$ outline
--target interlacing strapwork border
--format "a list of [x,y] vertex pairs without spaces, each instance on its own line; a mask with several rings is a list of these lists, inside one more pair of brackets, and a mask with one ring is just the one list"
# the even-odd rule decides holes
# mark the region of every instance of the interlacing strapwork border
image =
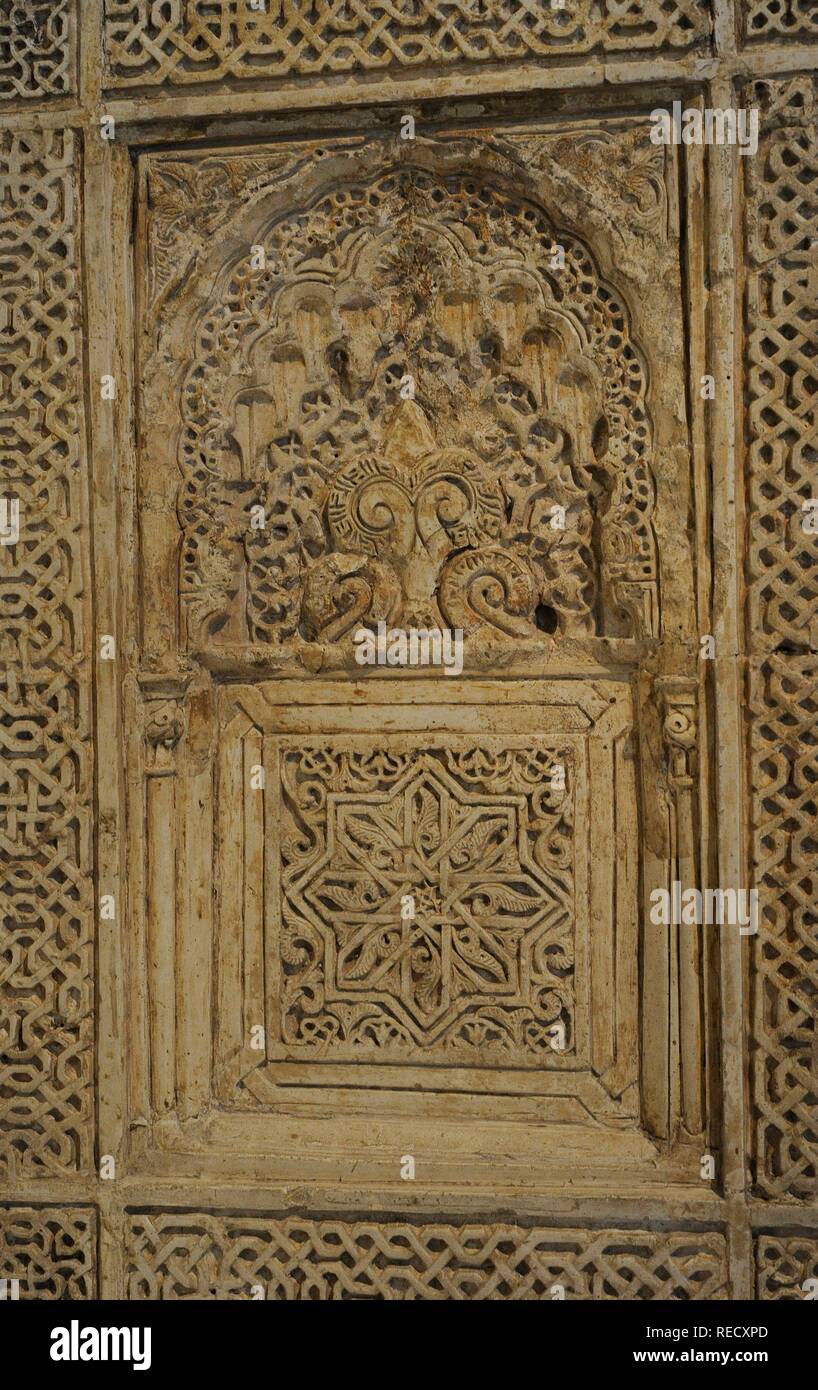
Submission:
[[756,1180],[766,1194],[804,1199],[818,1195],[818,1143],[816,1017],[818,998],[818,843],[818,535],[809,529],[809,509],[802,504],[818,495],[818,431],[815,366],[818,349],[815,308],[818,297],[818,145],[813,82],[805,76],[785,81],[752,83],[744,102],[764,112],[764,132],[758,158],[748,162],[747,257],[749,480],[749,707],[752,772],[752,851],[754,882],[761,894],[762,924],[756,947],[754,1080],[757,1112]]
[[565,0],[564,7],[553,6],[544,0],[372,0],[268,0],[264,10],[252,9],[248,0],[214,0],[157,4],[152,0],[105,0],[105,30],[109,85],[113,87],[217,81],[232,78],[256,80],[290,76],[303,77],[428,66],[437,67],[586,53],[600,48],[612,52],[664,49],[685,50],[706,44],[712,31],[709,0],[645,0],[637,6],[625,0]]
[[818,145],[815,126],[815,93],[809,77],[799,77],[783,83],[752,83],[744,104],[759,106],[764,114],[765,130],[757,159],[748,160],[747,254],[748,264],[747,309],[748,320],[750,463],[750,594],[749,631],[756,650],[775,651],[783,645],[798,652],[818,648],[818,533],[805,530],[803,503],[814,495],[818,454],[818,422],[815,408],[816,332],[814,306],[818,295]]
[[554,1297],[589,1299],[706,1300],[727,1298],[724,1241],[716,1234],[550,1229],[498,1224],[415,1224],[381,1221],[302,1220],[297,1218],[234,1217],[180,1213],[130,1215],[127,1230],[127,1297],[138,1300],[236,1298],[264,1297],[273,1300],[530,1300]]
[[752,766],[753,870],[763,909],[755,960],[756,1034],[754,1069],[757,1118],[757,1181],[767,1193],[805,1198],[818,1192],[818,1116],[815,1105],[816,1073],[815,1028],[818,975],[815,836],[818,809],[818,656],[801,657],[779,654],[751,666],[749,698]]
[[96,1297],[96,1214],[91,1208],[21,1207],[0,1207],[0,1280],[17,1280],[19,1299],[58,1300],[86,1300]]
[[745,39],[749,41],[755,39],[780,42],[782,38],[807,38],[818,34],[818,13],[813,0],[741,0],[743,30]]
[[40,99],[51,96],[68,94],[74,90],[74,0],[0,0],[0,99]]
[[83,469],[77,185],[78,150],[73,135],[64,132],[4,133],[0,137],[0,264],[0,359],[0,481],[3,496],[19,504],[19,538],[0,547],[0,1062],[0,1172],[13,1176],[72,1171],[89,1166],[91,1157],[92,995],[91,670],[83,554],[86,501]]
[[802,1236],[784,1238],[769,1236],[759,1237],[756,1242],[756,1263],[757,1297],[764,1300],[802,1300],[808,1296],[814,1298],[818,1282],[818,1236]]

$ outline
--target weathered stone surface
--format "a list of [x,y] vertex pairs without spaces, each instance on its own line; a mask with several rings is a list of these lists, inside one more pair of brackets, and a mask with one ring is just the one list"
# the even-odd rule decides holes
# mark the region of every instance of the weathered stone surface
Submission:
[[[21,1298],[552,1299],[805,1298],[816,1286],[816,575],[815,89],[809,45],[809,6],[604,0],[375,3],[0,3],[0,468],[0,1167],[0,1278],[19,1280]],[[676,99],[721,110],[737,99],[761,115],[758,152],[651,141],[652,111]],[[654,896],[676,885],[760,893],[758,936],[731,924],[655,921]]]
[[75,90],[76,36],[76,13],[75,0],[0,0],[0,99],[40,101],[48,97],[65,95]]
[[351,4],[346,0],[318,0],[305,6],[293,0],[268,0],[264,7],[253,9],[245,0],[158,7],[149,0],[104,0],[108,84],[113,87],[210,82],[235,78],[247,80],[344,74],[366,74],[393,69],[447,68],[458,65],[582,54],[602,47],[613,53],[665,49],[679,52],[705,43],[712,29],[706,0],[651,0],[637,7],[614,0],[565,0],[561,6],[546,0],[482,0],[477,5],[455,0],[375,0]]
[[780,39],[806,39],[818,33],[818,17],[809,0],[741,0],[739,7],[745,41]]
[[238,1224],[232,1219],[178,1212],[160,1216],[132,1214],[128,1222],[128,1291],[134,1299],[252,1298],[261,1290],[272,1300],[403,1299],[533,1300],[558,1297],[590,1299],[714,1299],[725,1298],[725,1250],[720,1236],[632,1231],[595,1231],[496,1225],[462,1225],[285,1220],[251,1218]]
[[84,1300],[96,1298],[96,1214],[93,1209],[77,1207],[5,1206],[0,1207],[0,1280],[17,1280],[19,1299]]
[[758,1238],[756,1245],[757,1283],[758,1298],[765,1299],[801,1300],[808,1295],[813,1298],[818,1278],[818,1238],[806,1234],[798,1237],[785,1237],[763,1236]]
[[0,551],[0,753],[3,775],[0,817],[0,870],[4,900],[0,928],[0,1170],[10,1177],[87,1169],[94,1144],[91,1128],[93,911],[92,906],[91,628],[89,624],[87,486],[82,397],[82,316],[79,281],[77,141],[72,132],[0,133],[0,197],[5,215],[0,231],[0,256],[3,268],[0,403],[3,492],[19,506],[19,539]]
[[[411,1115],[447,1114],[446,1140],[476,1182],[483,1160],[468,1158],[469,1116],[485,1121],[502,1092],[516,1151],[534,1153],[543,1173],[569,1150],[585,1157],[592,1186],[618,1160],[637,1182],[671,1175],[698,1185],[696,1154],[710,1123],[706,1102],[714,1016],[702,986],[703,950],[649,940],[647,968],[639,971],[639,888],[670,881],[696,851],[698,654],[693,611],[695,533],[673,527],[678,509],[691,509],[691,432],[681,401],[686,324],[679,229],[669,210],[673,163],[636,122],[567,123],[557,137],[534,119],[489,134],[344,137],[218,156],[150,154],[139,169],[140,398],[138,479],[144,588],[141,689],[148,696],[145,821],[134,807],[132,853],[147,899],[130,966],[149,985],[130,1021],[150,1039],[150,1066],[135,1065],[148,1119],[139,1144],[172,1145],[218,1167],[221,1144],[245,1149],[251,1131],[274,1152],[300,1132],[317,1138],[321,1173],[335,1115],[349,1118],[343,1147],[374,1172],[391,1159],[368,1144],[356,1122],[377,1109],[396,1138]],[[459,671],[361,667],[356,643],[385,630],[462,633]],[[194,920],[174,887],[179,854],[202,855],[202,893]],[[153,699],[174,687],[179,707],[159,722],[180,738],[156,741]],[[194,688],[203,703],[193,768],[185,712]],[[640,866],[639,815],[663,829]],[[295,1132],[285,1119],[288,1088],[305,1089]],[[196,848],[172,827],[187,822],[196,786]],[[634,776],[636,750],[658,770],[653,785]],[[395,1088],[396,1066],[421,1094],[411,1100]],[[639,709],[663,701],[662,726]],[[666,1146],[657,1171],[650,1136]]]
[[[764,111],[765,126],[758,159],[748,166],[746,215],[748,272],[749,568],[748,616],[750,637],[749,698],[754,872],[763,901],[762,931],[756,946],[756,1050],[754,1070],[757,1116],[756,1177],[766,1194],[815,1198],[818,1194],[818,1115],[815,1104],[816,1062],[815,1033],[818,992],[818,846],[814,832],[818,818],[818,526],[810,530],[808,504],[816,496],[815,333],[815,240],[818,235],[818,138],[814,80],[802,77],[779,82],[757,82],[745,94]],[[793,209],[793,187],[800,191]]]

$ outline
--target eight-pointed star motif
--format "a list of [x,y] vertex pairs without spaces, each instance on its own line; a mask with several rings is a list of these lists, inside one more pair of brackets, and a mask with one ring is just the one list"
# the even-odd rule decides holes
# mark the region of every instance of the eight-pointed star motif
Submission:
[[[366,794],[330,793],[327,800],[326,850],[297,883],[297,899],[324,939],[327,999],[377,998],[387,1005],[420,1043],[433,1041],[474,1004],[531,1005],[532,954],[543,936],[566,922],[571,908],[561,887],[539,867],[532,856],[526,796],[465,790],[426,752],[388,790]],[[415,915],[401,914],[401,904],[410,894]]]

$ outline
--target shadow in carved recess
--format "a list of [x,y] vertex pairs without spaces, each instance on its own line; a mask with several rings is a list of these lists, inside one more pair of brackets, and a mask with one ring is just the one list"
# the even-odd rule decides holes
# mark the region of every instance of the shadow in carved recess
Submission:
[[[708,1059],[703,953],[642,930],[649,891],[696,870],[696,681],[673,646],[693,612],[687,529],[662,547],[661,585],[656,534],[690,495],[678,246],[666,233],[664,156],[619,135],[520,131],[503,138],[384,140],[373,135],[197,158],[149,155],[142,170],[142,491],[144,818],[135,814],[133,844],[148,886],[145,923],[133,932],[136,974],[149,976],[147,1000],[135,999],[132,1028],[151,1037],[150,1067],[134,1080],[149,1127],[133,1142],[251,1172],[257,1156],[344,1121],[345,1143],[368,1146],[367,1119],[377,1113],[384,1142],[398,1144],[408,1116],[433,1148],[443,1116],[451,1144],[473,1150],[473,1127],[502,1117],[514,1129],[513,1160],[502,1134],[480,1133],[480,1163],[519,1164],[544,1183],[576,1161],[593,1180],[698,1181]],[[388,627],[464,629],[463,677],[358,667],[354,633]],[[638,193],[604,226],[575,168],[606,184],[619,160]],[[174,853],[195,889],[177,893]],[[648,362],[665,384],[649,398]],[[174,812],[185,827],[170,850]]]
[[627,312],[577,238],[557,234],[542,210],[471,178],[404,169],[383,174],[369,187],[348,186],[318,197],[307,211],[277,220],[263,236],[264,264],[257,246],[229,269],[218,307],[210,307],[196,329],[194,356],[182,393],[181,591],[189,640],[194,648],[270,643],[290,651],[312,642],[324,647],[324,665],[350,663],[352,632],[361,625],[452,626],[490,642],[503,637],[541,644],[544,637],[650,637],[658,634],[657,571],[645,371],[629,331]]

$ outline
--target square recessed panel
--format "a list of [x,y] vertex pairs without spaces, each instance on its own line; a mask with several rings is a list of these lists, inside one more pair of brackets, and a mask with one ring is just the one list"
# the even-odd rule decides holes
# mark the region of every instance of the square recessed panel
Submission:
[[415,737],[389,741],[355,735],[332,743],[279,740],[275,749],[278,841],[278,898],[268,923],[277,1001],[273,1055],[287,1052],[430,1063],[543,1065],[558,1047],[573,1052],[575,1003],[573,789],[566,779],[569,750],[509,737],[473,740]]
[[432,710],[397,696],[392,706],[369,703],[356,711],[318,704],[295,710],[275,703],[275,687],[226,689],[221,700],[218,785],[218,902],[214,944],[218,1000],[216,1066],[218,1093],[229,1104],[276,1108],[329,1085],[340,1107],[354,1110],[362,1087],[392,1092],[396,1110],[412,1113],[412,1088],[451,1092],[503,1092],[513,1072],[516,1092],[559,1096],[553,1115],[633,1114],[637,999],[635,869],[622,829],[634,812],[634,786],[624,756],[630,705],[628,688],[563,682],[549,704],[530,704],[546,690],[518,687],[519,705],[505,700],[487,714],[449,685]]

